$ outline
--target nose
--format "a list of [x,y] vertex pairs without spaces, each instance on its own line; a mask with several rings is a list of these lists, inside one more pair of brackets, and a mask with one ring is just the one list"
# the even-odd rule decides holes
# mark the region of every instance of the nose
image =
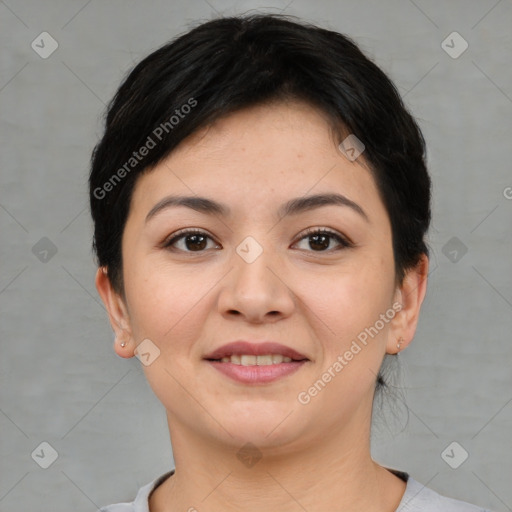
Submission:
[[277,321],[291,315],[295,307],[295,299],[294,294],[290,287],[290,283],[285,282],[277,257],[272,257],[269,250],[265,249],[254,261],[244,259],[235,250],[232,259],[233,269],[222,282],[222,286],[218,299],[219,312],[224,316],[231,318],[237,316],[243,317],[247,322],[256,323],[263,323],[271,321]]

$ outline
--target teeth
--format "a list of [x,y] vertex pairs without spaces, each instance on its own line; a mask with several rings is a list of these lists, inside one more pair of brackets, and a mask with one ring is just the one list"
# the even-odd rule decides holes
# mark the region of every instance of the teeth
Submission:
[[256,365],[261,366],[267,365],[285,363],[293,361],[291,358],[279,354],[259,355],[258,356],[252,355],[234,355],[234,354],[229,357],[222,357],[221,362],[225,363],[230,362],[234,364],[246,366],[252,366]]
[[257,361],[259,356],[249,355],[241,355],[240,358],[240,364],[244,366],[248,366],[257,365]]

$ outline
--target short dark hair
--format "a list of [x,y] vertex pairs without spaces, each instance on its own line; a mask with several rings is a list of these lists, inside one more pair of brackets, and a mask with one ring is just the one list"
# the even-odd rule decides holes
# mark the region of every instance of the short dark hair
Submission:
[[246,16],[222,17],[203,23],[156,50],[137,64],[124,80],[107,108],[104,134],[92,153],[89,187],[91,212],[94,223],[93,247],[99,266],[105,266],[114,289],[124,296],[121,242],[135,183],[142,173],[150,171],[189,135],[227,114],[251,106],[281,100],[296,99],[308,102],[326,114],[339,140],[351,133],[365,144],[363,161],[369,166],[390,219],[397,282],[401,282],[407,269],[414,267],[428,250],[424,238],[430,222],[430,181],[425,162],[425,143],[419,127],[404,105],[396,88],[383,71],[361,52],[355,43],[345,35],[281,15],[258,14]]

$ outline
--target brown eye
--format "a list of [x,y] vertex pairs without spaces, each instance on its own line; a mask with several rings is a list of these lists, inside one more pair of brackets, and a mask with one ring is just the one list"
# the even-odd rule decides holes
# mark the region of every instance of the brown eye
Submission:
[[[308,246],[306,247],[302,247],[302,249],[311,250],[314,252],[329,252],[332,250],[338,250],[344,248],[350,247],[354,244],[351,243],[339,234],[325,229],[321,230],[315,229],[317,230],[312,230],[306,233],[299,241],[300,242],[307,240]],[[333,240],[338,244],[338,248],[334,249],[330,247]]]
[[332,236],[324,234],[318,234],[314,235],[309,235],[309,245],[311,249],[318,250],[324,250],[329,248],[330,243]]
[[209,235],[202,231],[196,230],[186,230],[188,231],[183,231],[173,237],[164,244],[164,247],[178,250],[186,252],[204,252],[204,250],[208,248],[208,240],[213,240]]
[[207,237],[199,234],[194,234],[190,235],[187,235],[184,237],[185,245],[188,249],[193,251],[206,249],[207,243]]

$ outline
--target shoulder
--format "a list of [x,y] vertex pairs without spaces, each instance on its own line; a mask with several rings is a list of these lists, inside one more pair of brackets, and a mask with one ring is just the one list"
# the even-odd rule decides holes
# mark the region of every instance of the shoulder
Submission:
[[165,480],[174,473],[173,469],[145,485],[139,489],[133,502],[125,502],[113,504],[100,508],[99,512],[149,512],[149,497],[152,491]]
[[[407,482],[406,490],[401,500],[396,512],[493,512],[487,509],[466,502],[440,495],[432,489],[425,486],[411,477],[406,473],[394,470],[392,470],[393,473],[398,474]],[[99,512],[149,512],[148,503],[149,497],[152,491],[165,480],[174,473],[173,469],[140,488],[133,502],[126,502],[114,504],[101,508]]]
[[134,512],[134,508],[133,502],[129,503],[119,503],[110,505],[103,507],[98,511],[100,512]]
[[462,501],[444,496],[418,482],[412,478],[408,476],[406,491],[396,511],[397,512],[492,512],[482,507]]

